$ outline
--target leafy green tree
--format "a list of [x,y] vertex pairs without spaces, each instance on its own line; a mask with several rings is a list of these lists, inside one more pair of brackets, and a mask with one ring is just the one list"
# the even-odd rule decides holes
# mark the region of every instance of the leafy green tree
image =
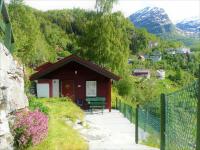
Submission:
[[132,97],[134,92],[134,86],[133,81],[131,77],[127,76],[127,77],[119,81],[117,84],[118,91],[121,96]]
[[10,0],[10,3],[14,5],[19,4],[23,4],[24,0]]
[[130,46],[132,51],[133,51],[134,54],[139,52],[141,51],[145,51],[148,47],[149,42],[148,31],[147,33],[146,29],[135,29],[132,35],[132,40],[131,38],[132,43],[131,41],[131,46]]
[[88,22],[88,24],[83,35],[80,39],[80,45],[83,49],[79,51],[79,55],[86,58],[86,59],[91,60],[100,65],[103,67],[105,67],[109,68],[113,71],[122,74],[124,74],[126,69],[127,69],[127,64],[130,51],[129,47],[130,43],[130,34],[129,30],[131,30],[133,26],[130,22],[119,13],[113,13],[115,14],[108,15],[104,15],[96,17],[94,21]]
[[26,7],[21,3],[16,3],[16,1],[14,2],[9,4],[9,12],[13,29],[15,38],[15,48],[14,55],[21,59],[21,60],[25,65],[33,67],[34,66],[41,63],[46,61],[50,61],[55,59],[55,54],[53,50],[47,43],[44,38],[43,34],[40,31],[40,25],[37,20],[33,13],[32,9],[28,7]]
[[119,0],[96,0],[96,4],[95,7],[97,11],[97,13],[111,13],[112,12],[113,4],[117,2]]

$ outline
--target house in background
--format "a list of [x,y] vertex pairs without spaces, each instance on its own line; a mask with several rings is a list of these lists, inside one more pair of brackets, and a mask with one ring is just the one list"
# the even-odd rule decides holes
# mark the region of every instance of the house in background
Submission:
[[176,50],[173,48],[168,48],[165,50],[168,55],[175,55],[176,54]]
[[133,59],[128,59],[128,64],[132,64],[133,63]]
[[149,79],[150,77],[150,70],[146,69],[137,69],[133,70],[133,71],[132,75],[135,76],[140,77],[144,77]]
[[182,47],[181,48],[177,48],[176,51],[177,54],[190,54],[191,53],[190,48]]
[[38,71],[32,75],[30,79],[36,82],[36,87],[37,97],[69,97],[75,102],[82,100],[83,104],[82,108],[86,109],[87,105],[86,98],[89,97],[105,97],[106,101],[106,108],[110,110],[111,108],[111,92],[112,80],[119,80],[120,78],[116,75],[107,70],[104,69],[93,63],[89,61],[84,60],[74,55],[71,55],[55,63],[47,63],[35,69]]
[[192,53],[190,49],[191,48],[181,47],[179,48],[168,48],[164,51],[168,52],[166,53],[171,55],[180,54],[191,54]]
[[144,55],[145,59],[149,59],[154,62],[157,62],[162,60],[162,53],[159,51],[156,50],[154,51],[150,54],[148,54]]
[[156,76],[160,79],[162,80],[165,79],[165,71],[161,69],[156,71]]
[[153,48],[158,46],[160,44],[156,41],[149,41],[148,46],[149,48]]
[[143,55],[138,55],[138,59],[142,61],[145,61],[145,56]]
[[153,51],[149,56],[149,60],[150,58],[153,62],[157,62],[162,60],[162,53],[159,51]]

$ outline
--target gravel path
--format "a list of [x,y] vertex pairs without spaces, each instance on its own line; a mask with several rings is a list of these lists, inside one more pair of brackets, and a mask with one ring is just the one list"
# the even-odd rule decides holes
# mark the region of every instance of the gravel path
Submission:
[[88,125],[88,128],[83,128],[79,130],[80,132],[86,139],[89,143],[89,149],[92,150],[157,150],[159,149],[148,147],[143,145],[137,144],[135,144],[134,140],[135,133],[135,129],[134,125],[130,123],[128,119],[124,118],[122,114],[118,111],[117,110],[113,110],[109,113],[107,109],[103,114],[99,111],[100,112],[95,112],[92,114],[87,112],[86,114],[86,118],[85,118]]

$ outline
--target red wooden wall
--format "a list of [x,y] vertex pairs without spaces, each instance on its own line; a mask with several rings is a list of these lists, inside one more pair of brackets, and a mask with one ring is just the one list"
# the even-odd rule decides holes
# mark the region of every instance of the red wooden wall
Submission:
[[[75,62],[71,62],[66,65],[60,68],[55,71],[50,73],[42,78],[43,79],[47,79],[48,83],[50,83],[48,79],[58,79],[62,81],[63,80],[73,80],[74,82],[74,88],[75,100],[80,99],[85,100],[86,96],[86,81],[97,81],[97,96],[107,97],[106,98],[106,108],[111,108],[111,80],[96,72],[92,70],[91,70],[84,66]],[[52,95],[52,81],[50,85],[51,93],[51,97]],[[75,74],[75,71],[77,71],[77,74]],[[81,87],[78,87],[78,85],[81,85]],[[46,80],[42,80],[40,81],[44,81]]]

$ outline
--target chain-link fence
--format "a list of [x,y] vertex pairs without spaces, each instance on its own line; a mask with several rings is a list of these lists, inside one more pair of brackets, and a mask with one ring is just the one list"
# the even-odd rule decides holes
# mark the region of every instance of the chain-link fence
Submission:
[[195,82],[190,85],[179,91],[166,95],[166,102],[165,111],[166,113],[165,118],[166,122],[165,129],[165,144],[166,150],[195,150],[196,146],[197,128],[197,109],[198,95],[198,91],[197,82]]
[[129,105],[131,104],[126,103],[119,99],[117,99],[116,102],[116,109],[118,109],[131,123],[135,123],[136,113],[136,107],[134,106]]
[[163,94],[161,96],[154,99],[143,105],[137,106],[132,106],[121,100],[117,100],[117,104],[116,108],[125,115],[124,116],[130,120],[130,122],[134,123],[136,128],[136,135],[135,139],[137,144],[139,142],[151,146],[156,147],[160,147],[161,150],[200,150],[200,135],[198,136],[198,132],[200,133],[200,118],[197,113],[200,113],[200,101],[198,101],[200,95],[197,93],[200,91],[197,80],[190,85],[176,92],[168,94],[167,95]]
[[159,147],[160,145],[160,98],[156,98],[150,102],[149,102],[144,105],[140,105],[138,109],[138,140],[141,144],[142,143],[156,147]]

